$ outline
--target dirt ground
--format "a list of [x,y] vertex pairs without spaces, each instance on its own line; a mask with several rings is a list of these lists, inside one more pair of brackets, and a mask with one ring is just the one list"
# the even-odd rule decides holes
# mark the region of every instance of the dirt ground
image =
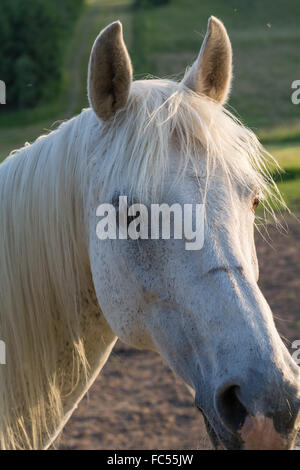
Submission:
[[[108,362],[86,397],[81,403],[64,430],[60,444],[60,449],[115,449],[119,450],[142,449],[210,449],[210,444],[204,429],[202,417],[194,406],[193,401],[185,387],[174,375],[157,354],[135,350],[118,342]],[[291,218],[288,234],[281,233],[273,226],[268,227],[269,237],[267,242],[257,233],[257,249],[260,266],[260,285],[274,313],[276,324],[289,349],[293,340],[300,339],[300,223]]]

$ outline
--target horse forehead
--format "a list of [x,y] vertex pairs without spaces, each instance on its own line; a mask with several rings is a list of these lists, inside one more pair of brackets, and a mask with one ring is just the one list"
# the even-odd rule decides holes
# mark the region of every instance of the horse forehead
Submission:
[[225,169],[222,164],[217,161],[210,161],[210,160],[204,148],[201,152],[197,161],[193,161],[193,164],[189,163],[185,168],[185,162],[183,157],[178,151],[172,140],[169,149],[168,168],[165,179],[165,187],[174,189],[184,194],[192,191],[210,198],[220,200],[218,196],[231,194],[243,198],[255,191],[259,192],[257,185],[253,178],[253,175],[248,174],[241,169],[243,176],[240,180],[231,174],[229,168]]
[[208,176],[197,170],[188,172],[182,177],[176,178],[176,173],[170,173],[167,177],[164,185],[165,189],[161,197],[161,202],[187,204],[204,204],[206,211],[206,216],[222,218],[228,216],[230,212],[239,211],[241,205],[246,201],[251,190],[242,186],[237,182],[228,183],[223,175],[215,176]]

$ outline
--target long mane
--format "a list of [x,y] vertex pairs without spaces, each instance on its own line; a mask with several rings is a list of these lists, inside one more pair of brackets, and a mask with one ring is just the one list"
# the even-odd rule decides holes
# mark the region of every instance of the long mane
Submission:
[[[126,109],[120,111],[108,122],[100,123],[92,110],[85,110],[77,117],[61,125],[58,129],[13,153],[0,167],[0,216],[1,226],[0,249],[0,339],[6,342],[7,364],[0,366],[0,445],[1,449],[39,448],[54,432],[63,418],[63,400],[87,375],[88,365],[83,343],[81,319],[83,313],[82,296],[89,297],[92,283],[89,263],[86,206],[94,161],[100,162],[102,186],[99,194],[108,194],[113,182],[121,188],[125,182],[129,192],[142,199],[156,196],[163,182],[168,167],[169,145],[175,145],[182,156],[182,171],[191,166],[196,169],[201,158],[207,158],[206,190],[216,167],[222,166],[229,184],[236,181],[247,187],[250,178],[267,195],[278,192],[267,169],[267,156],[251,131],[243,126],[224,108],[203,96],[195,95],[180,84],[165,80],[134,81]],[[61,363],[62,351],[70,349],[71,364]]]
[[[84,380],[88,368],[82,338],[81,318],[82,312],[81,297],[89,298],[91,282],[84,218],[82,190],[87,171],[87,154],[85,147],[89,134],[96,123],[91,112],[83,112],[80,116],[61,125],[57,130],[12,154],[0,167],[0,213],[1,229],[0,246],[1,272],[0,295],[0,336],[6,346],[7,364],[0,366],[0,445],[1,449],[39,448],[54,432],[62,418],[62,398],[70,393],[80,380]],[[62,363],[64,349],[69,349],[73,362],[66,365]]]

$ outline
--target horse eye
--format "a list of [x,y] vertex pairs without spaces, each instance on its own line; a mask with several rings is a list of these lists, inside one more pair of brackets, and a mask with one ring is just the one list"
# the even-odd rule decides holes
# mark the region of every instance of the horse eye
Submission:
[[258,197],[255,197],[254,202],[253,200],[253,204],[252,208],[254,212],[255,211],[259,205],[260,201]]

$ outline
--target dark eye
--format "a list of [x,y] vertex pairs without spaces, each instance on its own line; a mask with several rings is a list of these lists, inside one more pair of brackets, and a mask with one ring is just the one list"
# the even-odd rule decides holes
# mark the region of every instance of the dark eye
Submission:
[[254,212],[255,211],[259,205],[260,201],[258,197],[254,197],[256,198],[253,200],[253,204],[252,208]]

